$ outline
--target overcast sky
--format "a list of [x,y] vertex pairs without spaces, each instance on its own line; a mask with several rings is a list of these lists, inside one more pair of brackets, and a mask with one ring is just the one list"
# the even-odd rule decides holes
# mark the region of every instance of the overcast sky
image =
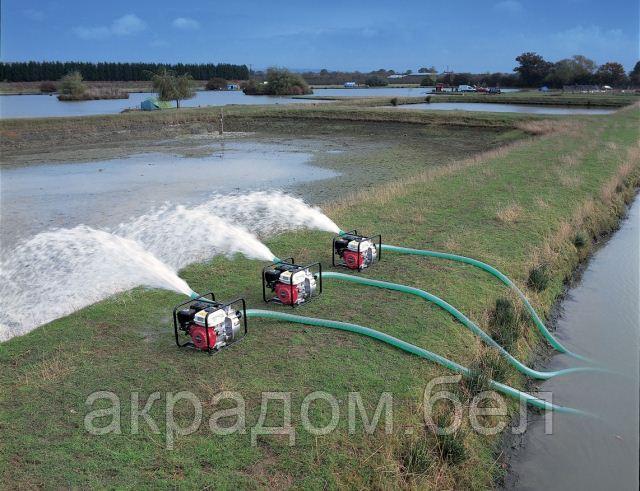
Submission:
[[359,1],[252,0],[226,1],[185,0],[166,2],[155,0],[58,0],[2,0],[1,55],[3,61],[41,60],[205,62],[251,63],[255,69],[275,65],[296,69],[319,68],[366,71],[383,68],[399,71],[433,65],[439,70],[449,68],[456,71],[512,71],[514,58],[523,51],[536,51],[552,62],[575,54],[584,54],[599,63],[618,60],[629,70],[639,58],[639,0],[551,0]]

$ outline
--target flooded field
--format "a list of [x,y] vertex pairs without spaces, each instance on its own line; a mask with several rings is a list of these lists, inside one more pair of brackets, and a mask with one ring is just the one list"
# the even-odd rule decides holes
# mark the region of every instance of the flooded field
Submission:
[[[143,92],[139,93],[131,93],[128,99],[119,99],[84,101],[59,101],[55,95],[0,95],[0,118],[54,117],[61,116],[79,116],[121,113],[124,109],[139,108],[142,101],[155,95],[154,93]],[[217,106],[232,104],[251,105],[302,103],[318,103],[319,101],[273,96],[247,96],[240,91],[197,91],[195,97],[181,102],[182,107]]]
[[23,166],[7,166],[2,169],[0,227],[2,238],[2,250],[12,247],[16,242],[48,229],[58,227],[71,227],[81,224],[97,227],[111,227],[129,218],[143,214],[153,207],[165,203],[198,204],[214,193],[236,192],[269,188],[286,189],[293,185],[333,177],[336,172],[312,164],[312,144],[289,145],[234,141],[201,145],[197,156],[187,156],[161,152],[137,154],[126,157],[84,162],[48,163]]
[[[570,290],[566,299],[562,302],[557,334],[571,349],[616,372],[609,374],[591,374],[550,380],[541,385],[540,390],[552,392],[554,403],[585,409],[597,418],[580,418],[564,415],[553,415],[553,434],[545,434],[544,422],[536,419],[530,426],[520,447],[511,459],[512,471],[507,483],[507,488],[530,489],[607,489],[638,490],[638,425],[639,347],[640,326],[639,301],[640,200],[637,198],[621,228],[602,249],[593,256],[578,285]],[[554,370],[576,365],[564,356],[559,355],[552,358],[545,368]]]
[[[148,92],[131,93],[128,99],[99,100],[91,101],[72,101],[60,102],[55,95],[0,95],[0,118],[18,118],[72,116],[80,116],[118,113],[126,109],[139,108],[142,101],[156,95]],[[329,102],[315,99],[294,98],[285,96],[247,96],[241,91],[197,91],[194,98],[182,101],[182,107],[219,106],[232,104],[245,105],[261,105],[301,103],[314,103]],[[432,92],[433,87],[418,87],[416,88],[365,88],[343,89],[314,89],[314,95],[325,96],[358,97],[401,96],[419,96]],[[517,89],[505,89],[506,93]]]
[[459,103],[435,102],[437,103],[407,104],[393,107],[394,109],[411,110],[469,111],[502,112],[523,113],[536,114],[559,115],[605,115],[613,113],[616,109],[605,109],[562,106],[550,106],[515,104],[485,103]]

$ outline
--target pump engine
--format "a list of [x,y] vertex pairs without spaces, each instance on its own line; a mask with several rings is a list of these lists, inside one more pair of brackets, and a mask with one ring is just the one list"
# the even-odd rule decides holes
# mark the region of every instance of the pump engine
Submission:
[[[333,251],[332,260],[334,266],[343,266],[349,269],[360,271],[371,266],[380,259],[381,253],[381,235],[367,236],[358,235],[357,229],[352,231],[340,234],[334,237],[333,242]],[[336,256],[339,258],[336,262]]]
[[[293,258],[286,258],[288,259],[270,265],[265,267],[262,274],[263,292],[263,298],[265,302],[273,302],[285,305],[297,306],[309,301],[315,296],[321,293],[322,289],[322,268],[320,263],[314,263],[304,266],[296,265]],[[271,298],[267,296],[267,290],[271,290],[274,294]]]
[[[190,300],[175,307],[173,312],[174,328],[176,343],[179,347],[192,347],[196,349],[213,353],[227,347],[243,338],[247,334],[246,305],[244,299],[240,298],[227,303],[216,302],[214,294],[211,292]],[[181,343],[179,337],[179,331],[190,337],[191,341]],[[242,310],[236,310],[239,305]]]

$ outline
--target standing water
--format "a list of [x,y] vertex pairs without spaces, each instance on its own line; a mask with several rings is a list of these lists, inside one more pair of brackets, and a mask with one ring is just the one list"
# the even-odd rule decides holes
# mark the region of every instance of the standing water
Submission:
[[[597,415],[601,419],[581,418],[558,414],[554,414],[552,434],[546,435],[543,421],[533,421],[524,437],[524,445],[511,459],[511,473],[506,482],[507,487],[522,489],[621,489],[638,490],[639,439],[639,344],[640,315],[639,304],[640,198],[636,200],[621,228],[602,249],[594,254],[578,286],[572,288],[563,303],[557,333],[563,342],[576,352],[583,354],[624,375],[593,373],[553,379],[543,383],[540,390],[553,392],[553,402],[586,410]],[[573,361],[559,355],[550,360],[549,369],[561,369],[571,365]]]

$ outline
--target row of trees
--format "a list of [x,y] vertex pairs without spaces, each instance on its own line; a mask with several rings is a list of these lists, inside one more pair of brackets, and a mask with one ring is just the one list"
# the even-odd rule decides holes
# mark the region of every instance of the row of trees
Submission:
[[568,85],[608,85],[614,87],[625,87],[631,85],[636,86],[640,85],[640,61],[635,66],[627,75],[623,66],[616,62],[608,62],[599,66],[593,61],[581,55],[575,55],[570,58],[560,60],[554,63],[546,60],[539,54],[532,52],[526,52],[515,58],[519,65],[513,69],[518,75],[521,85],[529,87],[534,87],[543,85],[558,88]]
[[189,73],[195,80],[208,80],[215,77],[231,80],[248,80],[250,71],[246,65],[223,64],[191,64],[127,63],[105,62],[98,63],[82,62],[40,62],[31,61],[27,62],[0,62],[0,81],[19,82],[57,80],[69,73],[78,72],[82,75],[83,79],[89,81],[131,81],[150,80],[150,74],[159,72],[160,70],[171,71],[179,75]]

